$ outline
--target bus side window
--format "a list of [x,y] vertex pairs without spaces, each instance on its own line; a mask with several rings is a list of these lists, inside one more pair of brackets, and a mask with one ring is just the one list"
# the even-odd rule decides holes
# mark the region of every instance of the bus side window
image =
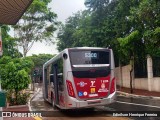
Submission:
[[57,72],[58,70],[57,76],[58,80],[59,90],[61,91],[65,90],[63,88],[63,60],[61,59],[57,61]]
[[51,84],[49,83],[50,81],[50,76],[51,66],[48,66],[47,69],[47,78],[46,76],[47,80],[47,85]]
[[48,80],[47,73],[47,68],[45,68],[44,73],[44,78],[46,82],[45,81],[45,86],[49,85],[48,84]]
[[50,74],[50,82],[53,82],[54,84],[54,74]]
[[51,65],[50,76],[50,83],[52,87],[54,84],[54,64]]

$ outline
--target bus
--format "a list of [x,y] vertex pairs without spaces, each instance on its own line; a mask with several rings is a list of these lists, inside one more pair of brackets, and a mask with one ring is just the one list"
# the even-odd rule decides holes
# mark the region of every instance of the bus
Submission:
[[43,65],[43,96],[45,100],[49,102],[55,107],[55,106],[61,109],[69,109],[88,108],[92,108],[96,106],[102,106],[115,102],[116,98],[116,84],[114,72],[115,65],[114,64],[114,58],[112,49],[92,47],[79,47],[75,48],[68,48],[64,50],[54,57],[52,58]]

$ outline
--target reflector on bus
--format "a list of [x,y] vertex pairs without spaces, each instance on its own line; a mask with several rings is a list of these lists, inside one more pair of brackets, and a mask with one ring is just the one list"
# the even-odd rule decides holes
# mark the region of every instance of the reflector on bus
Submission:
[[66,80],[68,93],[69,95],[70,96],[75,98],[75,95],[74,90],[72,84],[69,80]]

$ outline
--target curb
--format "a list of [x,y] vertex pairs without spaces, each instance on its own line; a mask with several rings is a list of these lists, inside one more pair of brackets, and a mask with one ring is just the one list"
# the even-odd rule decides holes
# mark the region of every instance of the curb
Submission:
[[15,109],[13,108],[19,108],[28,107],[28,104],[24,105],[19,105],[9,106],[5,107],[9,109],[11,108]]
[[117,91],[117,96],[121,96],[132,97],[138,97],[136,98],[140,97],[139,98],[152,99],[156,99],[160,100],[160,97],[150,96],[139,95],[133,94],[128,93],[120,91]]
[[29,111],[32,111],[30,104],[31,100],[33,100],[38,93],[39,93],[40,89],[39,87],[37,90],[29,100],[28,103]]

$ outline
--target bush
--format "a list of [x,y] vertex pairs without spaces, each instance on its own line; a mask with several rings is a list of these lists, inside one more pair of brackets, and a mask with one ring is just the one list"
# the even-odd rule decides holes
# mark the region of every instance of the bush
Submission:
[[29,96],[30,95],[26,93],[22,94],[21,94],[20,90],[21,91],[25,89],[29,87],[28,86],[31,81],[29,75],[34,64],[32,61],[24,58],[15,58],[13,59],[9,57],[5,56],[0,59],[0,72],[2,87],[4,90],[8,91],[7,99],[8,101],[9,102],[14,105],[17,104],[26,104]]
[[16,100],[17,105],[23,105],[27,104],[30,94],[28,93],[22,93],[24,94],[19,94],[17,98],[17,102]]
[[17,98],[15,97],[15,93],[12,93],[8,92],[7,96],[7,100],[10,106],[17,105],[26,105],[30,96],[30,93],[18,93]]

